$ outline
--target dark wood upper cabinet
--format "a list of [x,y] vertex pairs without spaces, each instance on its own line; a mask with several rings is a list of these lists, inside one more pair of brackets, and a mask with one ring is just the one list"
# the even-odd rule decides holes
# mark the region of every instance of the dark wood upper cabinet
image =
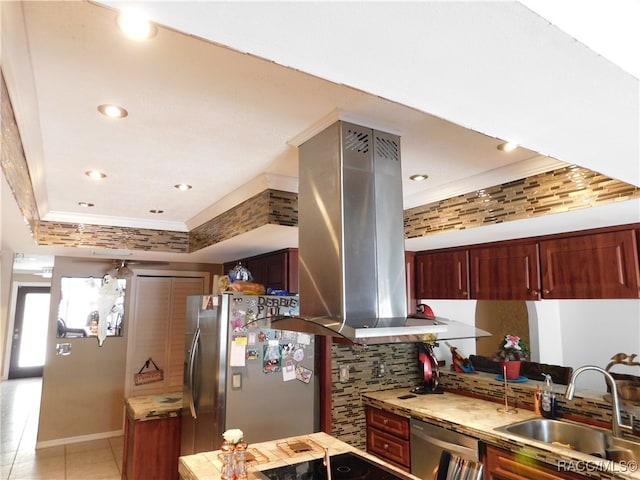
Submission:
[[470,270],[471,298],[489,300],[538,300],[540,296],[540,282],[538,248],[537,243],[527,243],[529,244],[501,245],[489,247],[470,249]]
[[469,299],[469,291],[468,250],[463,250],[420,253],[416,255],[415,261],[416,279],[416,298],[421,299]]
[[431,251],[417,252],[415,260],[417,298],[452,299],[463,298],[498,300],[583,299],[640,298],[640,224],[631,224],[528,238]]
[[546,240],[540,241],[541,268],[543,289],[542,294],[544,299],[591,298],[639,298],[639,277],[637,233],[633,230],[624,230],[605,233],[599,233]]
[[406,277],[407,299],[408,316],[412,314],[416,311],[417,302],[416,301],[416,290],[415,271],[416,273],[415,264],[415,252],[405,251],[405,273]]
[[224,265],[224,273],[226,274],[240,261],[251,272],[254,282],[262,284],[267,288],[282,289],[295,294],[298,290],[298,250],[294,248],[289,248],[226,263]]

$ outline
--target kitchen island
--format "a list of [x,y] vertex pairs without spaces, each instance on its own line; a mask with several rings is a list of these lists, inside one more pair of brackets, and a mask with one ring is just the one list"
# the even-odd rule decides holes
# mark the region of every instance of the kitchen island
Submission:
[[[333,456],[349,452],[353,452],[382,466],[394,472],[399,478],[414,480],[419,480],[418,478],[400,470],[375,457],[353,447],[327,434],[321,432],[302,436],[294,437],[259,443],[249,445],[248,452],[256,459],[248,464],[249,480],[261,478],[254,472],[269,470],[275,468],[321,458],[324,456],[324,447],[329,448],[329,453]],[[179,457],[179,473],[182,480],[220,480],[220,472],[221,462],[218,456],[221,451],[214,451]],[[296,452],[292,445],[301,443],[308,445],[309,451]]]
[[[516,462],[523,464],[529,462],[544,466],[558,476],[537,476],[522,474],[518,477],[510,475],[508,478],[592,478],[601,479],[615,478],[640,479],[635,463],[621,465],[567,448],[555,445],[529,441],[518,436],[495,429],[517,422],[535,418],[534,412],[519,408],[517,413],[507,414],[498,411],[502,404],[468,396],[447,392],[441,395],[419,395],[409,398],[398,398],[407,396],[407,389],[394,389],[363,394],[363,403],[369,408],[374,408],[395,414],[406,419],[415,418],[478,439],[490,449],[498,450],[514,457]],[[504,476],[492,476],[486,473],[484,478],[507,478]]]
[[176,469],[180,452],[181,412],[183,405],[182,393],[171,393],[163,395],[149,395],[130,397],[125,400],[126,414],[123,454],[122,480],[132,480],[142,478],[153,478],[159,480],[177,480],[177,474]]

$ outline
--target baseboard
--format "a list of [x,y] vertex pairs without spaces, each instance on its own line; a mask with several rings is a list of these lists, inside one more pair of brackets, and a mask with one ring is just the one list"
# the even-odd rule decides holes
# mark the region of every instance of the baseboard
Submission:
[[123,430],[119,430],[117,431],[105,432],[94,434],[71,437],[38,442],[36,444],[36,449],[39,449],[57,446],[71,444],[104,439],[121,436],[125,435]]

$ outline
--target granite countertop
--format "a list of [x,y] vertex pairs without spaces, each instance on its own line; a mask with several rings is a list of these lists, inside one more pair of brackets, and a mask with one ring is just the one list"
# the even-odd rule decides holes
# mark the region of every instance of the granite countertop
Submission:
[[[257,461],[248,463],[248,480],[259,478],[252,472],[266,470],[290,464],[294,464],[323,457],[324,453],[324,447],[328,447],[331,455],[335,455],[347,452],[355,452],[364,457],[374,461],[400,473],[408,478],[418,480],[418,478],[400,470],[376,457],[355,448],[325,433],[320,432],[306,435],[253,444],[249,445],[248,451]],[[179,473],[182,480],[220,480],[220,469],[221,463],[218,457],[219,451],[215,451],[180,457],[179,462]],[[292,454],[286,452],[286,443],[292,441],[299,441],[306,442],[314,448],[311,452]]]
[[182,393],[171,393],[159,395],[150,395],[130,397],[125,400],[126,408],[128,417],[135,421],[152,420],[160,418],[174,417],[179,416],[183,405],[183,400]]
[[535,442],[529,442],[521,437],[496,431],[496,428],[536,417],[533,411],[518,408],[518,413],[506,414],[498,411],[502,404],[449,392],[439,395],[420,395],[405,400],[397,397],[408,394],[407,389],[396,389],[362,394],[364,404],[394,413],[408,418],[412,417],[432,424],[437,425],[477,438],[487,444],[529,457],[554,466],[561,462],[565,464],[580,465],[586,468],[575,472],[593,478],[629,478],[640,479],[640,473],[618,468],[614,475],[612,471],[605,471],[607,467],[613,469],[609,462],[603,460],[602,469],[597,463],[601,460],[589,455],[550,444]]

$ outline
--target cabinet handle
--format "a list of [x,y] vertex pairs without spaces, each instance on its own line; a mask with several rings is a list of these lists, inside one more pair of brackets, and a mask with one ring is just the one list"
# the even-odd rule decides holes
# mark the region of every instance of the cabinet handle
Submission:
[[387,450],[389,449],[389,445],[386,443],[385,443],[383,448],[385,449],[383,450]]
[[466,297],[468,294],[468,292],[464,290],[460,290],[459,292],[461,296],[462,296]]
[[546,289],[544,289],[543,292],[544,295],[547,295],[551,293],[550,290]]
[[388,424],[388,419],[383,419],[383,424],[386,425]]
[[531,295],[534,296],[538,296],[539,292],[540,291],[533,289],[535,290],[531,290]]

